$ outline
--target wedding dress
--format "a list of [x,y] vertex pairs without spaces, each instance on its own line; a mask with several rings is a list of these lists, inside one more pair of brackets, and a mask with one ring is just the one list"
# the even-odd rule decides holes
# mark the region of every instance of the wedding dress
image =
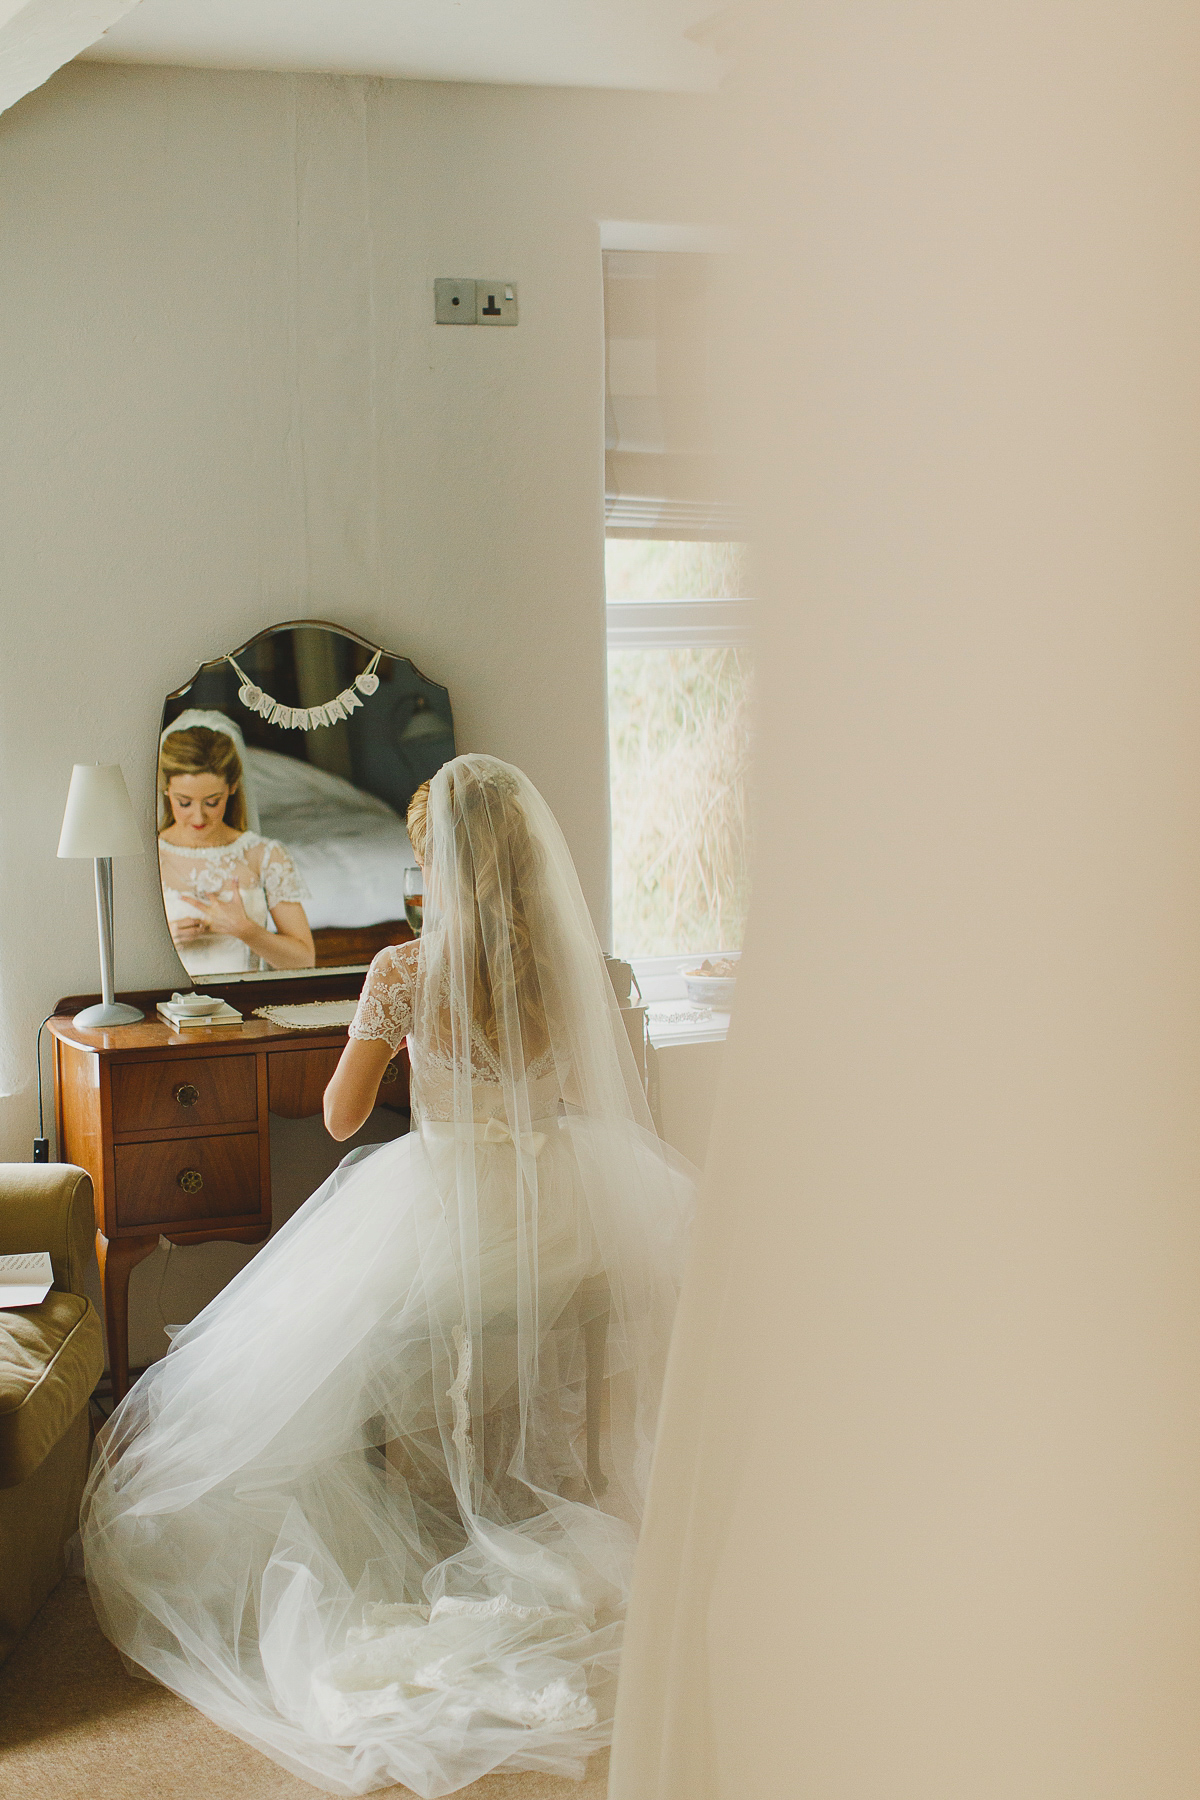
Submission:
[[[290,854],[282,843],[247,829],[226,846],[176,846],[160,836],[158,843],[163,898],[169,926],[181,919],[202,917],[194,901],[231,900],[237,888],[245,910],[251,921],[269,931],[275,929],[269,910],[284,902],[303,902],[310,897]],[[175,946],[190,977],[264,968],[264,960],[233,935],[211,933]]]
[[[373,962],[351,1033],[410,1045],[414,1129],[396,1142],[352,1154],[141,1379],[101,1434],[82,1514],[84,1557],[99,1620],[125,1657],[288,1768],[331,1793],[358,1794],[398,1781],[430,1800],[501,1766],[576,1774],[609,1736],[621,1631],[693,1190],[693,1173],[655,1138],[566,842],[526,778],[490,758],[466,756],[446,766],[430,785],[424,935]],[[603,1478],[589,1480],[584,1444],[586,1327],[608,1313]]]

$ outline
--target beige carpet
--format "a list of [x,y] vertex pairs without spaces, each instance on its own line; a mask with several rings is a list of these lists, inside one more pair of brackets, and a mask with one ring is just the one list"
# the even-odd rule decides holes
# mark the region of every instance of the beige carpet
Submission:
[[[83,1580],[68,1577],[51,1596],[0,1674],[0,1797],[35,1796],[37,1800],[311,1800],[318,1791],[225,1732],[159,1685],[130,1677],[96,1623]],[[460,1791],[463,1800],[604,1800],[606,1785],[605,1757],[593,1759],[583,1783],[535,1773],[493,1774]],[[402,1800],[409,1790],[395,1786],[382,1792]]]

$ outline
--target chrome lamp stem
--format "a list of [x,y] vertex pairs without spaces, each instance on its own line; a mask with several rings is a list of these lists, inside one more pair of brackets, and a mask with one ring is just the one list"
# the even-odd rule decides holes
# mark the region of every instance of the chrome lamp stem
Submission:
[[137,1008],[114,1000],[113,886],[111,857],[94,858],[95,881],[102,995],[101,1003],[84,1009],[73,1018],[74,1026],[85,1029],[94,1029],[141,1021],[145,1015]]

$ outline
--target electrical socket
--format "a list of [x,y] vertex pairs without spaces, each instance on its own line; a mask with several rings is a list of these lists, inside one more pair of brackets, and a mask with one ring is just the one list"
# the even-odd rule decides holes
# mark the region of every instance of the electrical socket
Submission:
[[480,324],[514,326],[518,323],[518,299],[516,283],[490,279],[476,279],[475,285],[477,305],[476,322]]
[[436,324],[473,325],[477,322],[476,282],[472,279],[456,278],[437,278],[434,283],[435,293],[435,320]]

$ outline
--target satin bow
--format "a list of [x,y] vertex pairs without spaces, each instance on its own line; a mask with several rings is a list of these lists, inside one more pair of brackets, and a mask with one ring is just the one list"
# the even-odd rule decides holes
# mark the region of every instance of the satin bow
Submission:
[[520,1148],[531,1148],[535,1158],[546,1144],[546,1134],[539,1132],[531,1132],[518,1141],[514,1136],[505,1122],[496,1118],[490,1118],[483,1129],[482,1136],[485,1142],[496,1144],[508,1143]]

